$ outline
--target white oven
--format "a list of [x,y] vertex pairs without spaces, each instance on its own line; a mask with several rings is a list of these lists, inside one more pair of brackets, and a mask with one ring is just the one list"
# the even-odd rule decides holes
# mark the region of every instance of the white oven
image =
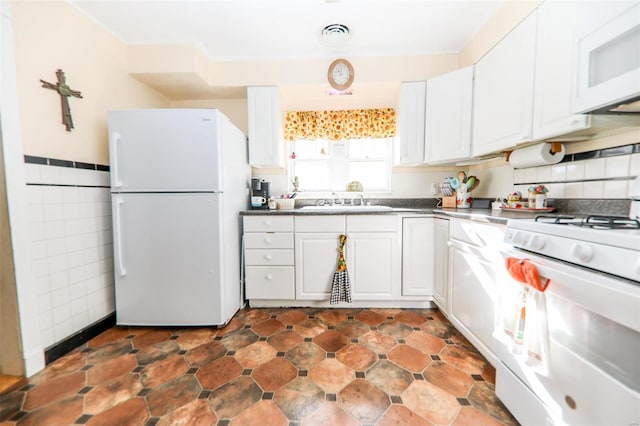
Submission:
[[496,393],[522,425],[640,425],[640,229],[605,229],[517,220],[508,222],[504,240],[514,246],[502,255],[530,260],[541,276],[551,281],[544,294],[546,305],[548,336],[548,370],[541,372],[525,364],[520,357],[511,352],[507,337],[496,333],[495,350],[501,361],[497,367]]
[[637,102],[631,108],[636,109],[640,98],[640,3],[636,1],[590,1],[580,3],[576,26],[576,74],[573,109],[575,113],[600,112],[608,112],[617,108],[622,104]]

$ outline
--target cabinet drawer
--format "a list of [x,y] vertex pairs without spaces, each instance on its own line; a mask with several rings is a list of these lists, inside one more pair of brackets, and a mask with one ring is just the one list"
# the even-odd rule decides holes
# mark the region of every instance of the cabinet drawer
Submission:
[[245,249],[293,249],[293,233],[244,233]]
[[244,232],[293,232],[293,216],[266,216],[246,216],[243,218]]
[[351,215],[346,218],[348,232],[398,232],[398,217],[395,215]]
[[286,299],[291,300],[295,298],[294,270],[294,266],[251,266],[246,268],[246,280],[245,282],[247,299]]
[[345,216],[341,215],[337,215],[335,216],[332,215],[328,216],[303,216],[295,217],[295,228],[296,232],[313,232],[317,233],[320,232],[343,233],[345,232]]
[[294,265],[294,251],[291,249],[276,249],[272,250],[260,249],[249,249],[245,251],[245,265]]
[[504,238],[504,225],[484,224],[466,220],[452,219],[450,223],[449,235],[451,239],[455,239],[470,244],[482,247],[493,247],[499,249]]

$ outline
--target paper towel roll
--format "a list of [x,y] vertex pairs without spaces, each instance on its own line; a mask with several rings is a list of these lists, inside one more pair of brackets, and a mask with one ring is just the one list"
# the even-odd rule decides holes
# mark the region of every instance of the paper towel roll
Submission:
[[542,143],[515,150],[512,152],[509,158],[509,163],[515,168],[524,168],[555,164],[559,163],[564,158],[565,152],[564,145],[561,145],[561,151],[557,153],[551,153],[551,143]]

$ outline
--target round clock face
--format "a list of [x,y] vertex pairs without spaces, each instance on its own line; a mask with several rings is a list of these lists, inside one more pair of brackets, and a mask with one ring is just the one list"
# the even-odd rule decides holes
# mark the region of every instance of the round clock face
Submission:
[[339,85],[345,85],[349,79],[350,73],[349,68],[343,63],[339,63],[334,67],[332,75],[334,82]]
[[354,78],[354,74],[352,65],[347,61],[343,59],[338,59],[333,61],[329,68],[328,73],[328,80],[332,87],[338,90],[344,90],[348,88],[352,83]]

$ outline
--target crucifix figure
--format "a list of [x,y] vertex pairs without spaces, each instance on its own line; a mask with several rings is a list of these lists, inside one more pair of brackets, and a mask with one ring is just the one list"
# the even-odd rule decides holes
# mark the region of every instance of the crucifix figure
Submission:
[[66,126],[66,130],[69,131],[74,128],[68,98],[70,96],[82,98],[81,91],[72,90],[66,83],[64,72],[60,68],[56,72],[57,79],[58,81],[56,85],[40,79],[43,88],[55,90],[60,96],[61,100],[62,118],[62,123]]

